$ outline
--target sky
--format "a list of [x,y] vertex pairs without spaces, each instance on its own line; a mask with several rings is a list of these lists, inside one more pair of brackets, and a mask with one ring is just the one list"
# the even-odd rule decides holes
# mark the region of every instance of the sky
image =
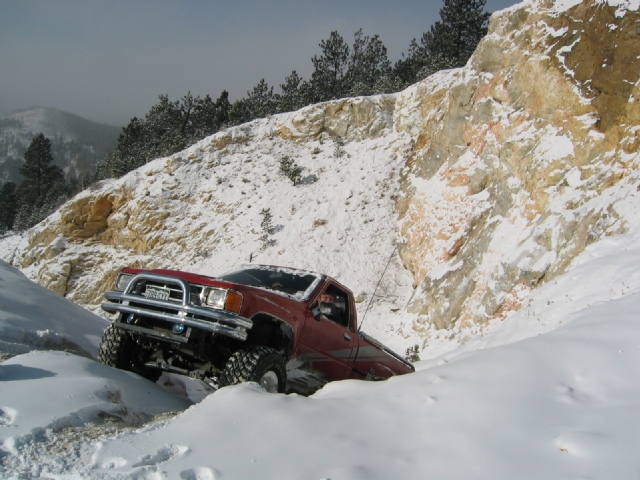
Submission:
[[[387,48],[390,61],[395,62],[407,51],[412,38],[419,38],[438,18],[442,0],[406,0],[395,2],[378,0],[320,1],[301,0],[255,1],[239,0],[232,2],[195,0],[162,2],[113,0],[108,2],[70,0],[44,1],[2,0],[0,4],[0,116],[17,109],[41,106],[57,108],[97,122],[123,126],[134,116],[143,117],[161,94],[168,94],[170,99],[177,100],[190,91],[193,95],[218,97],[222,90],[227,90],[232,100],[241,98],[263,78],[278,91],[286,76],[294,69],[307,80],[312,72],[311,57],[320,54],[319,43],[336,29],[350,45],[359,27],[368,36],[378,34]],[[486,11],[494,12],[518,3],[514,0],[487,0]]]

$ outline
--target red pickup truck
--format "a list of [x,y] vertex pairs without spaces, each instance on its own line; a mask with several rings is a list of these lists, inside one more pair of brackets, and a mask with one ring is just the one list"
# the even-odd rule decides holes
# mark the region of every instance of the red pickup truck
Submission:
[[330,381],[349,379],[380,380],[414,371],[414,367],[402,357],[358,329],[354,298],[351,291],[326,275],[283,267],[250,265],[216,278],[172,270],[146,270],[125,268],[119,274],[114,291],[107,292],[102,307],[105,311],[119,314],[103,335],[98,358],[101,362],[114,367],[135,372],[154,381],[164,370],[200,379],[218,387],[249,381],[256,381],[268,392],[295,392],[308,395]]

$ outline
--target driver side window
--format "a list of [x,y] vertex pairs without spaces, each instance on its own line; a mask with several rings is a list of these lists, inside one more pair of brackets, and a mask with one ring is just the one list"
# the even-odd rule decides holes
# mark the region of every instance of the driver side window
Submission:
[[324,312],[323,316],[332,321],[341,325],[346,328],[349,328],[351,315],[347,293],[340,288],[332,284],[331,284],[318,296],[318,303],[322,304]]

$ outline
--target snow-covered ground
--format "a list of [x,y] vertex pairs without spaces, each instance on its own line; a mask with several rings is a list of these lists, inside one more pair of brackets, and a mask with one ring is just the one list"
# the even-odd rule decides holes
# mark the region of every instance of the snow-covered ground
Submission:
[[[311,397],[265,394],[252,384],[227,387],[194,404],[131,374],[114,370],[86,358],[59,352],[33,352],[17,356],[0,364],[0,437],[3,441],[0,474],[3,478],[198,479],[373,479],[408,478],[566,479],[570,478],[631,479],[640,477],[640,414],[640,292],[640,233],[637,229],[592,245],[579,257],[568,273],[536,291],[527,307],[486,334],[455,351],[417,364],[417,373],[378,383],[346,381],[332,383]],[[0,270],[2,305],[0,327],[46,330],[58,319],[47,319],[47,313],[73,308],[69,301],[52,294],[41,308],[42,289],[5,264]],[[80,345],[87,340],[87,326],[104,320],[87,317],[82,323],[64,331],[71,343]],[[6,299],[23,298],[18,308]]]
[[103,319],[55,293],[30,281],[19,271],[0,260],[0,353],[13,355],[28,352],[34,349],[44,349],[65,350],[89,357],[96,357],[101,336],[108,323]]

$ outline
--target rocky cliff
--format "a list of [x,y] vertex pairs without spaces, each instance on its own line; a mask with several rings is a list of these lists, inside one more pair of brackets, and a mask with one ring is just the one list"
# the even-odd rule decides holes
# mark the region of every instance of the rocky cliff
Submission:
[[615,206],[627,196],[628,185],[637,183],[640,82],[640,15],[625,8],[629,3],[587,0],[583,2],[537,2],[517,6],[492,17],[489,35],[483,40],[467,67],[454,75],[433,77],[403,95],[421,111],[421,122],[398,122],[398,128],[407,128],[416,142],[402,175],[403,196],[397,203],[401,224],[403,258],[419,286],[408,308],[421,315],[419,322],[434,323],[440,328],[481,323],[519,308],[533,288],[565,271],[573,258],[589,244],[607,235],[625,232],[625,222]]
[[[8,255],[13,239],[3,239],[4,254],[40,283],[80,303],[96,306],[122,266],[172,267],[216,274],[243,262],[282,264],[323,271],[338,278],[358,294],[360,316],[370,309],[367,329],[398,348],[426,340],[438,330],[479,332],[521,307],[532,290],[570,268],[572,259],[591,242],[626,231],[625,206],[640,188],[638,150],[640,143],[640,17],[636,0],[559,0],[526,2],[493,15],[489,32],[465,68],[439,73],[398,94],[333,101],[222,131],[179,154],[157,160],[120,179],[102,183],[65,204],[60,211],[30,231]],[[302,181],[295,186],[277,170],[285,155],[303,167]],[[273,215],[272,235],[263,227],[266,209]]]

